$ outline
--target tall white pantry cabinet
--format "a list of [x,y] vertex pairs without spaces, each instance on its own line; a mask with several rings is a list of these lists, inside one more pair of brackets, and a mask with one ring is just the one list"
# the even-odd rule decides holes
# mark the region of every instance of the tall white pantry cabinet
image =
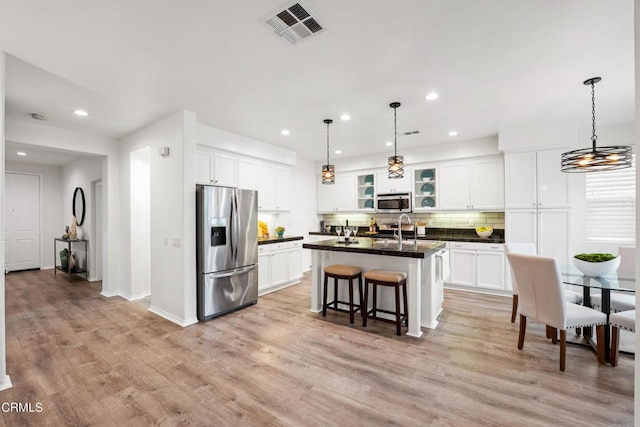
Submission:
[[[553,149],[530,152],[505,154],[505,222],[506,242],[534,242],[538,254],[555,258],[559,264],[569,264],[571,257],[571,205],[570,174],[560,172],[560,160],[563,149]],[[507,287],[511,288],[511,274],[507,274]]]

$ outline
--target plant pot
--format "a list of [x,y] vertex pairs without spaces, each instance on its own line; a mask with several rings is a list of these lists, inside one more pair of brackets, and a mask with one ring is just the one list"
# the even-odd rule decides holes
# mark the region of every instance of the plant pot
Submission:
[[607,275],[615,272],[620,264],[621,257],[617,255],[617,257],[608,261],[600,262],[590,262],[581,260],[574,257],[573,260],[575,266],[585,275],[595,277],[599,277]]

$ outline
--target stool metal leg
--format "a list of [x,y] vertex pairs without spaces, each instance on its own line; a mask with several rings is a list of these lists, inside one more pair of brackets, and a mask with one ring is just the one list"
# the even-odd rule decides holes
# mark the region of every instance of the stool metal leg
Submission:
[[365,310],[367,310],[367,306],[366,303],[364,303],[362,278],[362,274],[359,274],[358,277],[359,294],[360,306],[360,311],[362,316]]
[[369,281],[365,279],[364,290],[364,304],[365,302],[364,310],[361,310],[361,312],[363,320],[363,327],[366,327],[367,323],[368,311],[368,301]]
[[408,328],[408,307],[407,290],[407,286],[406,281],[404,281],[402,287],[403,285],[403,300],[404,310],[405,320],[405,324]]
[[376,282],[372,282],[373,287],[372,288],[373,293],[372,300],[372,317],[376,318],[377,314],[377,286]]
[[349,278],[349,308],[350,324],[354,324],[354,316],[353,291],[353,277]]
[[401,334],[401,320],[400,301],[399,286],[395,286],[395,294],[396,316],[396,327],[397,335],[400,336]]
[[327,308],[327,301],[328,281],[328,277],[325,273],[324,277],[323,294],[323,305],[322,316],[326,318]]
[[338,278],[336,277],[334,277],[334,308],[338,309]]

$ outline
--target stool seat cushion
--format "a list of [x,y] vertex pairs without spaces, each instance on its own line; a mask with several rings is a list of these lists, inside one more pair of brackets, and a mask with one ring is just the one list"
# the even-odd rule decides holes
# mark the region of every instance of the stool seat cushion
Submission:
[[396,271],[378,270],[369,270],[364,275],[365,279],[373,281],[393,283],[398,283],[406,279],[407,274],[403,272]]
[[331,265],[324,268],[324,273],[328,274],[340,276],[355,276],[361,273],[362,270],[359,267],[346,265],[334,264],[336,265]]

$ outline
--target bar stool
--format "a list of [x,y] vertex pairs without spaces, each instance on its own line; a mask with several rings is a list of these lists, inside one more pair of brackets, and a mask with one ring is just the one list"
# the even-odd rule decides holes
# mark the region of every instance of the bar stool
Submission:
[[[362,272],[359,267],[336,264],[324,267],[324,282],[323,307],[322,316],[326,317],[327,309],[344,312],[348,312],[350,316],[350,323],[354,324],[354,313],[361,310],[363,297],[362,288]],[[349,280],[349,302],[339,301],[338,296],[338,279]],[[334,279],[334,301],[327,303],[327,296],[328,280],[330,277]],[[353,304],[353,280],[358,278],[359,304]],[[338,303],[349,305],[349,310],[342,309],[338,307]],[[333,308],[329,306],[333,304]]]
[[[395,323],[397,335],[401,336],[401,329],[402,321],[408,327],[407,293],[406,284],[406,273],[397,271],[371,270],[364,273],[365,281],[364,306],[366,308],[362,311],[363,317],[363,327],[366,327],[368,317],[378,320]],[[377,308],[377,286],[395,287],[395,312]],[[373,284],[372,310],[367,310],[369,284]],[[395,322],[388,319],[377,317],[377,311],[384,313],[395,315]],[[401,312],[400,305],[400,297],[399,293],[402,286],[404,313]]]

